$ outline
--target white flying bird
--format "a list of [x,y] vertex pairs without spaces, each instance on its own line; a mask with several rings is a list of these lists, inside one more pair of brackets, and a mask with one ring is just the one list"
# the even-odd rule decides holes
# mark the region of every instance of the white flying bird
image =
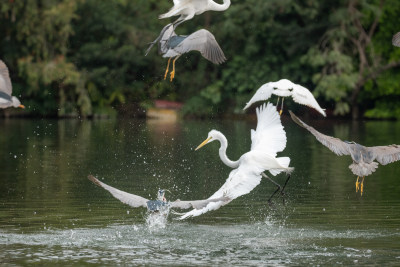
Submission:
[[11,96],[12,92],[12,87],[11,80],[9,74],[8,68],[2,60],[0,60],[0,108],[6,108],[10,107],[21,108],[25,108],[17,97],[13,96]]
[[293,168],[289,167],[290,157],[276,157],[278,152],[283,151],[286,146],[286,134],[281,123],[279,114],[273,104],[269,103],[261,106],[256,110],[258,122],[256,130],[251,130],[251,137],[252,143],[250,151],[244,154],[236,161],[232,161],[227,157],[226,152],[228,144],[226,137],[220,132],[216,130],[211,130],[208,135],[208,138],[196,148],[196,150],[209,143],[215,140],[219,141],[221,145],[219,151],[220,159],[229,167],[234,168],[229,175],[224,185],[208,199],[216,199],[227,196],[227,200],[208,203],[207,206],[201,209],[195,209],[182,215],[179,219],[183,219],[194,216],[198,216],[212,210],[216,210],[222,206],[227,204],[234,199],[250,192],[260,183],[262,176],[268,178],[263,172],[267,170],[274,176],[282,172],[290,174]]
[[277,106],[279,103],[279,97],[282,97],[282,102],[281,106],[280,115],[282,113],[283,103],[283,98],[285,97],[292,96],[293,100],[298,103],[313,108],[326,117],[325,111],[321,108],[312,94],[308,89],[298,84],[296,84],[286,79],[282,79],[276,82],[269,82],[263,85],[258,89],[254,95],[246,105],[243,109],[246,109],[256,102],[261,101],[268,100],[271,96],[273,94],[278,96],[278,101]]

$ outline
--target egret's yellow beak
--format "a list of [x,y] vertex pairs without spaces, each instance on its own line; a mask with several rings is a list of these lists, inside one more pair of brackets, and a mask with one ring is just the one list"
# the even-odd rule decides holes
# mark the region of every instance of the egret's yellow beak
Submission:
[[17,107],[24,109],[25,109],[25,106],[24,105],[20,105]]
[[208,138],[201,143],[195,150],[195,151],[199,149],[208,143],[212,138],[213,137],[210,137]]

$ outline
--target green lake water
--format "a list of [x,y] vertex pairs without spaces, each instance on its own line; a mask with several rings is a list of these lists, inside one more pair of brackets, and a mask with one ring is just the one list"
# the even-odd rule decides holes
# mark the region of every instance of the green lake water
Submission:
[[[379,265],[400,266],[400,161],[378,168],[373,175],[366,177],[363,197],[355,192],[355,177],[348,167],[352,160],[347,156],[338,157],[317,141],[304,129],[296,125],[287,117],[282,117],[288,140],[287,147],[279,156],[289,156],[295,169],[287,187],[285,201],[279,196],[273,199],[273,206],[268,206],[267,199],[276,188],[266,179],[250,193],[215,211],[183,221],[175,221],[176,215],[170,214],[166,225],[149,225],[146,209],[134,209],[119,202],[103,189],[96,186],[86,178],[90,173],[111,186],[148,198],[155,198],[158,188],[168,189],[166,197],[170,199],[204,199],[213,194],[225,181],[230,171],[218,158],[219,143],[214,142],[195,152],[194,148],[206,138],[209,130],[216,129],[224,133],[229,141],[228,156],[235,160],[250,149],[250,129],[255,128],[256,121],[241,121],[227,120],[167,122],[138,120],[96,120],[92,121],[0,119],[0,265],[23,266],[34,264],[43,265],[64,265],[113,266],[117,265],[230,266]],[[400,144],[400,122],[378,121],[358,122],[303,119],[321,132],[346,140],[353,140],[366,146]],[[284,183],[286,177],[282,174],[275,177],[280,184]]]

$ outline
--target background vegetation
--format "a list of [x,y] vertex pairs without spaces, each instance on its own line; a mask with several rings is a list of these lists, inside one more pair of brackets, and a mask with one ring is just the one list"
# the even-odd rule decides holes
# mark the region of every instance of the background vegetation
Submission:
[[176,33],[184,35],[189,34],[201,28],[206,28],[214,34],[228,59],[226,63],[216,66],[204,59],[197,53],[186,54],[177,61],[176,79],[172,82],[162,80],[167,61],[153,49],[148,56],[143,55],[150,41],[154,41],[161,29],[172,20],[159,20],[158,15],[167,11],[172,5],[172,1],[148,0],[5,0],[0,3],[0,57],[9,65],[15,93],[28,108],[24,111],[27,115],[66,116],[91,116],[123,114],[140,115],[144,106],[157,98],[184,102],[184,114],[196,116],[212,116],[243,113],[242,108],[251,96],[263,83],[286,78],[306,86],[314,92],[322,106],[327,108],[330,114],[358,118],[363,116],[371,118],[400,118],[400,49],[391,45],[392,35],[400,30],[398,23],[400,11],[400,0],[346,0],[330,1],[308,0],[261,0],[232,1],[231,7],[226,12],[207,12],[179,26]]

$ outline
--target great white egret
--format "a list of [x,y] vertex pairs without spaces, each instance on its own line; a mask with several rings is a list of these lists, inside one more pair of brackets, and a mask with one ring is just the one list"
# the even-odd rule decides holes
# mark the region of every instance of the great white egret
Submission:
[[394,33],[392,40],[392,44],[395,46],[400,47],[400,32],[399,32],[395,34]]
[[176,35],[172,26],[172,24],[169,24],[163,28],[159,37],[152,43],[150,45],[146,52],[146,56],[154,44],[154,42],[158,42],[159,53],[165,57],[169,58],[168,63],[164,77],[166,79],[169,69],[171,59],[173,58],[173,69],[170,74],[170,81],[172,81],[175,76],[175,61],[183,54],[192,51],[199,51],[203,57],[215,64],[221,64],[226,60],[225,55],[212,34],[208,31],[204,29],[199,30],[187,36]]
[[226,154],[228,143],[226,137],[220,132],[216,130],[211,130],[208,135],[208,138],[197,147],[196,150],[213,141],[218,140],[220,143],[219,156],[223,163],[232,168],[234,168],[229,175],[226,181],[219,190],[212,195],[209,199],[217,199],[226,196],[228,199],[224,201],[212,202],[208,203],[206,207],[190,211],[182,215],[179,219],[183,219],[194,216],[198,216],[212,210],[215,210],[235,199],[240,196],[247,194],[255,188],[260,183],[262,176],[267,177],[263,172],[267,170],[274,176],[282,172],[289,173],[288,180],[293,169],[289,167],[290,161],[290,157],[276,157],[278,152],[283,151],[286,146],[286,134],[281,123],[280,118],[275,106],[270,103],[261,106],[256,110],[258,122],[256,130],[251,130],[251,138],[252,142],[250,151],[242,155],[237,161],[233,161],[228,158]]
[[174,6],[166,13],[159,16],[159,19],[162,19],[175,16],[181,16],[172,24],[176,25],[173,27],[175,28],[181,23],[188,20],[192,19],[196,15],[202,14],[206,11],[224,11],[230,7],[231,1],[229,0],[223,0],[223,4],[219,4],[211,0],[173,0]]
[[10,107],[21,108],[25,108],[17,97],[13,96],[11,96],[12,92],[12,85],[8,69],[5,63],[1,60],[0,61],[0,108],[6,108]]
[[103,183],[90,174],[87,178],[95,184],[103,188],[112,194],[115,198],[119,200],[123,203],[135,208],[140,207],[146,207],[150,212],[159,211],[165,208],[172,208],[187,209],[191,208],[200,209],[204,207],[208,204],[215,201],[225,201],[229,198],[223,196],[217,199],[197,200],[184,201],[178,200],[170,202],[166,200],[165,195],[165,190],[159,190],[157,200],[150,200],[137,195],[131,194],[120,190]]
[[[365,177],[373,173],[379,165],[375,160],[384,165],[400,160],[400,146],[395,144],[386,146],[379,146],[369,147],[363,146],[354,142],[344,141],[337,138],[324,135],[302,121],[290,111],[289,112],[292,120],[302,127],[306,129],[315,136],[317,140],[337,155],[350,155],[353,161],[353,162],[349,167],[354,174],[357,175],[356,186],[356,193],[359,189],[362,196],[364,186],[363,184]],[[362,178],[360,183],[360,177]]]
[[292,96],[293,100],[298,103],[304,105],[308,106],[316,110],[324,116],[326,116],[325,110],[321,108],[312,94],[308,89],[298,84],[296,84],[287,79],[282,79],[276,82],[269,82],[263,85],[258,89],[254,95],[246,105],[243,109],[246,109],[256,102],[266,100],[270,98],[272,94],[277,95],[278,99],[277,106],[279,103],[279,97],[282,97],[282,102],[281,106],[280,115],[282,113],[284,97]]

